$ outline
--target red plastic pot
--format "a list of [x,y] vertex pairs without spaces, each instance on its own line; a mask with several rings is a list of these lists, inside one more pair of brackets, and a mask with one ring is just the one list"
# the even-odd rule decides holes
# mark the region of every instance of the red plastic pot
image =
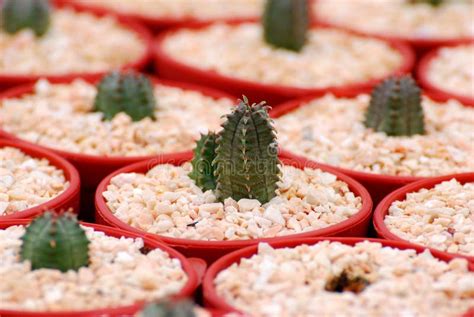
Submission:
[[[386,195],[399,188],[410,183],[423,179],[422,177],[385,175],[372,173],[362,172],[334,166],[318,162],[322,166],[328,167],[336,170],[354,179],[363,185],[369,192],[375,205],[379,203]],[[319,97],[319,95],[314,96],[309,96],[301,99],[293,100],[277,106],[269,112],[272,118],[278,118],[293,111],[307,103]],[[281,152],[282,157],[291,158],[305,164],[312,161],[312,160],[303,156],[283,149]],[[444,101],[442,98],[429,92],[424,92],[430,99],[438,101]],[[338,97],[348,97],[338,94],[334,94]]]
[[[156,71],[159,76],[164,78],[193,83],[211,86],[222,90],[239,97],[243,94],[247,96],[251,100],[257,101],[264,100],[273,105],[298,97],[309,95],[322,95],[329,92],[342,95],[351,96],[370,91],[373,86],[384,78],[373,79],[365,82],[358,83],[339,86],[333,86],[321,88],[300,88],[296,87],[266,84],[254,81],[235,78],[212,71],[201,69],[178,60],[168,54],[163,47],[163,42],[175,33],[181,29],[174,29],[163,33],[156,38],[154,45],[154,55]],[[410,47],[400,42],[394,41],[387,41],[389,45],[399,52],[402,56],[403,60],[402,65],[395,71],[391,75],[408,73],[413,69],[415,57]],[[198,29],[206,26],[193,26],[189,29]],[[239,23],[227,23],[233,25]]]
[[34,145],[22,142],[0,139],[0,148],[7,147],[13,147],[18,149],[32,157],[40,159],[47,159],[51,165],[52,165],[63,171],[65,178],[69,183],[69,187],[63,192],[54,198],[40,205],[7,215],[0,215],[0,222],[11,220],[32,218],[37,216],[48,210],[53,210],[62,211],[71,210],[75,213],[79,213],[80,193],[80,179],[77,170],[68,162],[64,159],[50,151],[46,150]]
[[[177,157],[185,157],[184,153],[163,154],[146,156],[124,157],[110,157],[68,152],[52,148],[47,148],[51,151],[66,159],[76,167],[80,174],[82,185],[83,206],[80,211],[85,212],[86,220],[92,219],[87,212],[92,212],[93,208],[93,197],[96,187],[105,176],[120,168],[140,161],[152,159],[156,156],[162,160],[171,159]],[[233,98],[232,96],[209,88],[197,86],[191,84],[160,80],[152,78],[154,83],[189,90],[197,91],[205,95],[216,99],[221,98]],[[22,86],[13,88],[0,94],[0,102],[4,99],[21,97],[19,96],[29,93],[33,90],[34,84],[29,84]],[[16,136],[5,131],[0,128],[0,138],[19,140]],[[88,80],[88,82],[95,82],[95,80]]]
[[[231,253],[223,257],[210,266],[206,273],[203,282],[203,287],[204,301],[206,306],[213,307],[230,312],[240,312],[235,308],[233,307],[217,294],[214,284],[214,280],[219,273],[230,266],[235,263],[239,263],[242,258],[249,258],[257,253],[258,249],[257,244]],[[414,249],[419,253],[423,252],[425,248],[398,241],[391,241],[378,239],[358,238],[330,238],[322,237],[318,238],[294,239],[282,242],[270,242],[270,245],[275,248],[295,247],[304,244],[313,245],[321,241],[328,240],[334,242],[340,242],[349,245],[354,245],[359,242],[364,241],[379,242],[384,246],[396,248],[401,250],[410,249]],[[431,253],[437,258],[444,261],[449,261],[451,258],[435,251]],[[474,309],[468,311],[465,316],[473,316]],[[474,271],[474,266],[469,266],[470,271]]]
[[[76,78],[81,78],[94,81],[100,79],[107,71],[101,71],[103,72],[79,73],[72,73],[57,75],[44,73],[46,74],[29,75],[27,74],[16,74],[0,73],[0,88],[4,89],[23,84],[35,82],[41,78],[45,78],[52,82],[66,82]],[[145,49],[142,55],[136,60],[128,63],[122,66],[121,69],[131,69],[142,70],[147,66],[151,59],[152,35],[147,29],[133,20],[122,17],[116,17],[118,22],[126,28],[135,32],[142,41],[143,41]],[[105,15],[105,13],[97,13],[94,15],[101,16]],[[56,7],[62,7],[64,6],[58,3]],[[83,10],[77,9],[78,12]]]
[[386,34],[382,34],[376,31],[372,32],[357,30],[349,26],[341,24],[336,23],[328,20],[327,17],[317,15],[317,12],[314,16],[316,23],[329,27],[332,27],[348,31],[351,31],[361,35],[369,36],[374,37],[385,40],[394,41],[398,41],[410,44],[414,49],[418,57],[425,53],[426,51],[436,47],[450,45],[455,45],[464,43],[473,42],[474,38],[470,37],[452,38],[445,38],[441,37],[437,38],[422,38],[403,36],[392,35]]
[[156,165],[163,164],[172,164],[178,166],[190,160],[193,154],[190,152],[184,156],[171,159],[157,159],[141,162],[118,170],[105,178],[100,184],[97,189],[95,200],[96,206],[96,219],[101,223],[120,228],[128,231],[135,232],[160,241],[171,246],[189,257],[196,257],[204,259],[207,263],[211,263],[220,257],[228,253],[244,247],[257,244],[260,242],[272,242],[289,241],[300,238],[322,236],[366,236],[371,217],[372,201],[366,189],[352,179],[330,168],[324,167],[315,163],[302,164],[297,161],[289,159],[282,159],[282,163],[299,168],[320,168],[325,171],[335,174],[337,178],[347,183],[351,191],[357,196],[362,197],[362,206],[359,212],[348,219],[337,224],[324,228],[308,232],[290,235],[282,237],[228,241],[207,241],[173,238],[144,232],[125,223],[119,219],[110,211],[102,194],[106,189],[113,177],[119,174],[132,172],[139,173],[145,173]]
[[[179,293],[172,297],[172,299],[179,299],[192,297],[195,291],[199,285],[202,278],[203,268],[204,265],[200,259],[188,259],[178,252],[169,247],[162,244],[155,240],[129,232],[110,227],[87,223],[82,224],[103,232],[107,235],[114,237],[141,238],[145,241],[145,246],[154,249],[160,249],[166,252],[173,258],[177,258],[181,263],[183,269],[188,276],[188,280]],[[113,316],[128,316],[132,315],[143,307],[144,303],[140,302],[132,305],[114,308],[108,308],[84,311],[63,312],[59,311],[55,312],[35,312],[7,310],[0,309],[0,316],[5,317],[57,317],[68,316],[72,317]],[[15,225],[27,225],[31,220],[19,220],[15,221],[8,221],[0,223],[0,230]]]
[[421,180],[403,187],[393,192],[382,200],[374,212],[373,223],[378,236],[385,239],[404,242],[421,247],[424,247],[443,255],[446,258],[462,257],[468,259],[474,266],[474,256],[450,253],[410,242],[401,238],[395,234],[391,232],[384,222],[384,218],[388,214],[388,210],[393,202],[399,200],[405,200],[407,193],[415,192],[425,188],[426,189],[431,189],[436,185],[444,181],[447,181],[453,178],[457,179],[461,183],[474,182],[474,173],[465,173],[461,174],[456,174]]
[[126,13],[102,6],[98,4],[80,2],[73,0],[54,0],[58,3],[65,6],[69,6],[79,10],[86,10],[98,14],[104,14],[111,13],[120,17],[125,18],[133,19],[138,21],[145,25],[154,32],[156,33],[172,27],[177,27],[197,25],[222,22],[240,22],[255,21],[257,17],[222,18],[206,19],[198,19],[194,17],[168,17],[170,16],[154,17],[133,13]]
[[428,75],[429,68],[433,60],[438,56],[439,52],[443,47],[436,49],[431,51],[424,56],[421,60],[417,68],[417,73],[418,81],[420,82],[424,89],[431,92],[432,95],[436,95],[438,99],[445,101],[451,99],[455,99],[459,101],[465,105],[474,106],[474,98],[468,96],[455,93],[438,86],[431,81]]

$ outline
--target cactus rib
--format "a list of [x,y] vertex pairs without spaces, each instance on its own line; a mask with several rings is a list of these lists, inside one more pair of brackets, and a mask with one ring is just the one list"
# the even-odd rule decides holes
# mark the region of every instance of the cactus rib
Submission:
[[194,156],[192,162],[192,170],[190,174],[189,172],[189,177],[195,181],[196,185],[204,191],[210,190],[214,190],[216,187],[216,181],[214,173],[215,169],[213,163],[215,156],[216,143],[217,135],[211,132],[206,135],[201,135],[201,137],[196,144],[194,151]]

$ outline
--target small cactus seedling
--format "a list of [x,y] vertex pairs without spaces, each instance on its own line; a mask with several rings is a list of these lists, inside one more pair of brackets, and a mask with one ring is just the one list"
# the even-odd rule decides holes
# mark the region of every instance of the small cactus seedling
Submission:
[[192,171],[188,176],[195,181],[196,185],[200,187],[203,191],[212,190],[216,189],[216,181],[214,173],[215,169],[213,163],[215,156],[217,134],[211,132],[206,135],[202,135],[200,139],[196,144],[194,151],[194,156],[192,162]]
[[28,28],[32,30],[37,36],[41,36],[47,32],[50,24],[50,6],[48,0],[5,0],[2,9],[2,25],[4,30],[8,33],[13,34],[23,29]]
[[375,87],[372,93],[370,103],[366,113],[364,123],[367,128],[372,128],[374,131],[383,132],[390,136],[408,136],[425,133],[423,109],[421,103],[421,90],[413,79],[408,75],[406,76],[389,78]]
[[98,85],[98,90],[94,104],[95,111],[99,111],[103,113],[105,120],[111,120],[117,114],[121,112],[125,112],[131,117],[133,121],[139,121],[146,117],[154,118],[155,100],[153,91],[153,87],[149,79],[144,75],[131,72],[122,73],[118,72],[112,72],[104,77]]
[[187,301],[182,301],[174,303],[154,303],[148,304],[140,314],[141,317],[195,317],[196,315],[194,311],[194,307],[192,302],[185,300]]
[[300,51],[306,42],[306,37],[309,25],[309,17],[308,0],[267,0],[263,17],[264,37],[267,43],[278,48],[282,48],[294,51]]
[[43,269],[41,268],[56,269],[65,272],[69,270],[76,270],[89,264],[89,241],[86,236],[85,232],[80,226],[75,217],[71,214],[56,215],[51,212],[46,213],[32,221],[30,225],[26,228],[26,232],[21,238],[23,243],[21,249],[20,255],[22,260],[29,260],[33,269]]
[[413,4],[428,4],[436,7],[437,6],[441,5],[444,1],[445,0],[410,0],[410,3]]
[[259,200],[262,204],[268,202],[276,195],[277,183],[279,179],[279,161],[275,130],[268,115],[268,107],[263,103],[250,105],[245,97],[243,99],[231,114],[227,115],[227,119],[218,135],[217,140],[216,156],[214,162],[216,168],[215,173],[217,179],[216,194],[221,201],[231,196],[234,200],[246,198]]
[[325,288],[326,291],[335,292],[341,293],[347,291],[355,293],[359,293],[363,291],[370,283],[367,279],[363,277],[358,275],[352,276],[349,275],[345,269],[338,275],[333,277],[326,283]]

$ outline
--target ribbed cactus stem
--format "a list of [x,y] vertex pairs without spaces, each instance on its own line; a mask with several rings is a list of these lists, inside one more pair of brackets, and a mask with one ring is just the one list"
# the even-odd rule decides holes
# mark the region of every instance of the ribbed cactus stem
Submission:
[[393,77],[384,81],[374,88],[371,97],[370,103],[366,113],[364,122],[365,126],[379,132],[384,132],[390,136],[411,136],[417,134],[425,134],[424,123],[424,116],[421,101],[421,91],[414,80],[409,75],[399,77]]
[[300,51],[303,47],[306,41],[307,33],[309,25],[309,15],[308,0],[267,0],[263,17],[264,38],[267,43],[278,48],[281,48],[294,51]]
[[133,121],[139,121],[146,117],[154,119],[155,101],[153,86],[148,78],[144,75],[132,72],[127,72],[123,73],[117,72],[112,72],[104,77],[98,85],[98,90],[94,104],[95,111],[102,112],[105,120],[111,120],[117,113],[124,112],[130,116]]
[[227,115],[227,119],[218,135],[217,140],[216,156],[215,160],[217,181],[216,192],[220,200],[231,197],[235,200],[246,198],[259,200],[262,204],[267,202],[275,196],[280,173],[279,168],[278,151],[275,131],[268,114],[268,107],[263,103],[250,105],[245,97],[243,99],[231,114]]
[[43,269],[41,268],[56,269],[65,272],[69,270],[76,270],[89,264],[89,241],[84,230],[81,228],[74,215],[68,213],[61,215],[56,215],[51,212],[46,213],[32,221],[30,225],[26,228],[25,234],[21,237],[22,243],[20,254],[22,261],[27,260],[31,262],[32,269]]
[[13,34],[23,29],[30,28],[38,36],[44,35],[48,30],[50,23],[50,6],[48,0],[4,0],[2,8],[2,28],[8,33]]
[[181,301],[173,303],[154,303],[148,304],[140,314],[139,317],[195,317],[196,315],[194,311],[194,306],[192,302],[185,300],[186,301]]
[[196,185],[204,191],[210,190],[214,190],[216,186],[215,168],[213,162],[215,158],[216,143],[217,135],[211,132],[206,135],[201,135],[201,139],[197,141],[196,146],[194,150],[194,156],[192,162],[192,171],[188,176],[195,181]]

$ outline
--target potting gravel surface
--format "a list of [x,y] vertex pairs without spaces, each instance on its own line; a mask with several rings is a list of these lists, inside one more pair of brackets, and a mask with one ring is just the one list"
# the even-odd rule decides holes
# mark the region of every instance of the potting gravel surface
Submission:
[[470,1],[445,1],[439,6],[432,6],[428,2],[415,5],[408,3],[412,0],[383,0],[379,1],[369,0],[346,1],[318,0],[313,8],[315,14],[324,20],[338,25],[350,27],[356,30],[381,35],[399,36],[417,39],[455,38],[466,37],[474,37],[474,3]]
[[101,232],[85,227],[87,236],[91,242],[89,246],[90,265],[75,271],[71,270],[65,273],[56,270],[48,269],[31,270],[29,261],[21,262],[19,254],[22,242],[20,239],[26,230],[23,226],[13,226],[0,231],[0,275],[0,309],[5,309],[25,311],[73,311],[115,307],[130,305],[138,301],[145,300],[149,301],[161,299],[178,293],[188,280],[179,260],[170,258],[168,254],[158,249],[145,254],[139,251],[144,245],[143,239],[121,238],[110,237]]
[[228,0],[224,1],[220,0],[175,0],[171,1],[167,0],[136,0],[132,1],[128,0],[74,0],[77,2],[81,2],[88,5],[95,5],[112,9],[125,14],[139,14],[151,18],[163,18],[167,19],[172,18],[179,18],[186,19],[190,18],[198,20],[222,18],[237,18],[256,17],[260,15],[264,4],[263,0]]
[[11,214],[42,204],[56,197],[69,187],[69,183],[66,179],[62,170],[50,164],[47,159],[39,159],[31,157],[20,150],[12,147],[0,147],[0,216]]
[[441,183],[430,189],[424,189],[412,193],[408,193],[406,199],[393,202],[384,220],[386,225],[392,233],[404,239],[415,243],[453,253],[459,253],[474,256],[474,182],[462,184],[455,179]]
[[357,213],[361,207],[361,198],[354,195],[349,189],[347,184],[337,179],[335,175],[316,169],[301,170],[290,166],[282,166],[282,178],[278,185],[277,196],[263,206],[256,199],[242,199],[238,201],[228,198],[221,204],[211,190],[203,192],[188,175],[191,170],[191,164],[187,163],[182,166],[158,165],[145,174],[125,173],[114,176],[103,195],[111,211],[117,218],[134,227],[148,232],[170,237],[200,240],[211,240],[216,241],[249,239],[281,236],[310,231],[327,227],[345,220]]
[[273,84],[309,88],[319,88],[334,85],[338,86],[357,83],[387,76],[397,70],[402,64],[402,55],[383,41],[356,36],[342,31],[323,29],[314,29],[308,32],[308,40],[301,52],[294,52],[287,50],[274,48],[263,41],[262,27],[257,24],[247,23],[234,26],[222,24],[217,24],[206,28],[195,30],[181,30],[167,37],[163,44],[164,51],[175,60],[204,70],[213,71],[226,76],[268,84]]
[[98,17],[88,13],[80,13],[70,10],[57,10],[52,11],[50,29],[41,37],[36,37],[32,30],[26,29],[11,35],[1,30],[0,35],[0,74],[31,75],[39,74],[56,75],[62,75],[70,73],[90,73],[111,70],[135,61],[143,54],[146,48],[146,43],[134,32],[117,23],[113,17]]
[[[274,249],[267,244],[260,243],[257,254],[249,258],[244,258],[219,273],[214,280],[217,294],[231,305],[253,316],[283,317],[330,316],[459,316],[474,305],[474,273],[468,271],[468,261],[463,259],[455,259],[448,263],[436,259],[427,251],[417,255],[414,250],[400,250],[383,246],[379,243],[365,241],[352,246],[334,242],[324,241],[312,246],[304,245],[293,248]],[[341,276],[343,272],[352,280],[359,278],[366,282],[357,291],[334,291],[331,285],[335,278]]]
[[430,82],[438,88],[444,90],[460,95],[467,96],[474,98],[474,45],[461,45],[463,46],[451,47],[447,47],[440,49],[436,57],[430,62],[427,75]]
[[364,115],[370,99],[369,95],[361,95],[355,98],[336,98],[330,94],[311,101],[299,108],[275,120],[279,143],[285,149],[307,158],[343,168],[364,172],[388,175],[429,177],[470,171],[474,171],[474,108],[464,107],[454,100],[444,103],[437,103],[424,97],[422,103],[424,109],[426,134],[407,137],[391,137],[381,132],[374,132],[363,125]]
[[103,156],[144,156],[162,153],[172,153],[191,150],[201,133],[220,128],[222,120],[221,116],[229,112],[233,103],[228,99],[213,99],[198,92],[161,85],[155,86],[156,109],[154,113],[156,120],[145,118],[134,123],[126,113],[117,114],[111,121],[104,121],[101,112],[93,112],[94,100],[97,90],[94,85],[78,80],[70,84],[52,84],[42,80],[37,82],[33,93],[14,99],[4,100],[0,107],[0,127],[20,138],[45,146],[69,152]]

